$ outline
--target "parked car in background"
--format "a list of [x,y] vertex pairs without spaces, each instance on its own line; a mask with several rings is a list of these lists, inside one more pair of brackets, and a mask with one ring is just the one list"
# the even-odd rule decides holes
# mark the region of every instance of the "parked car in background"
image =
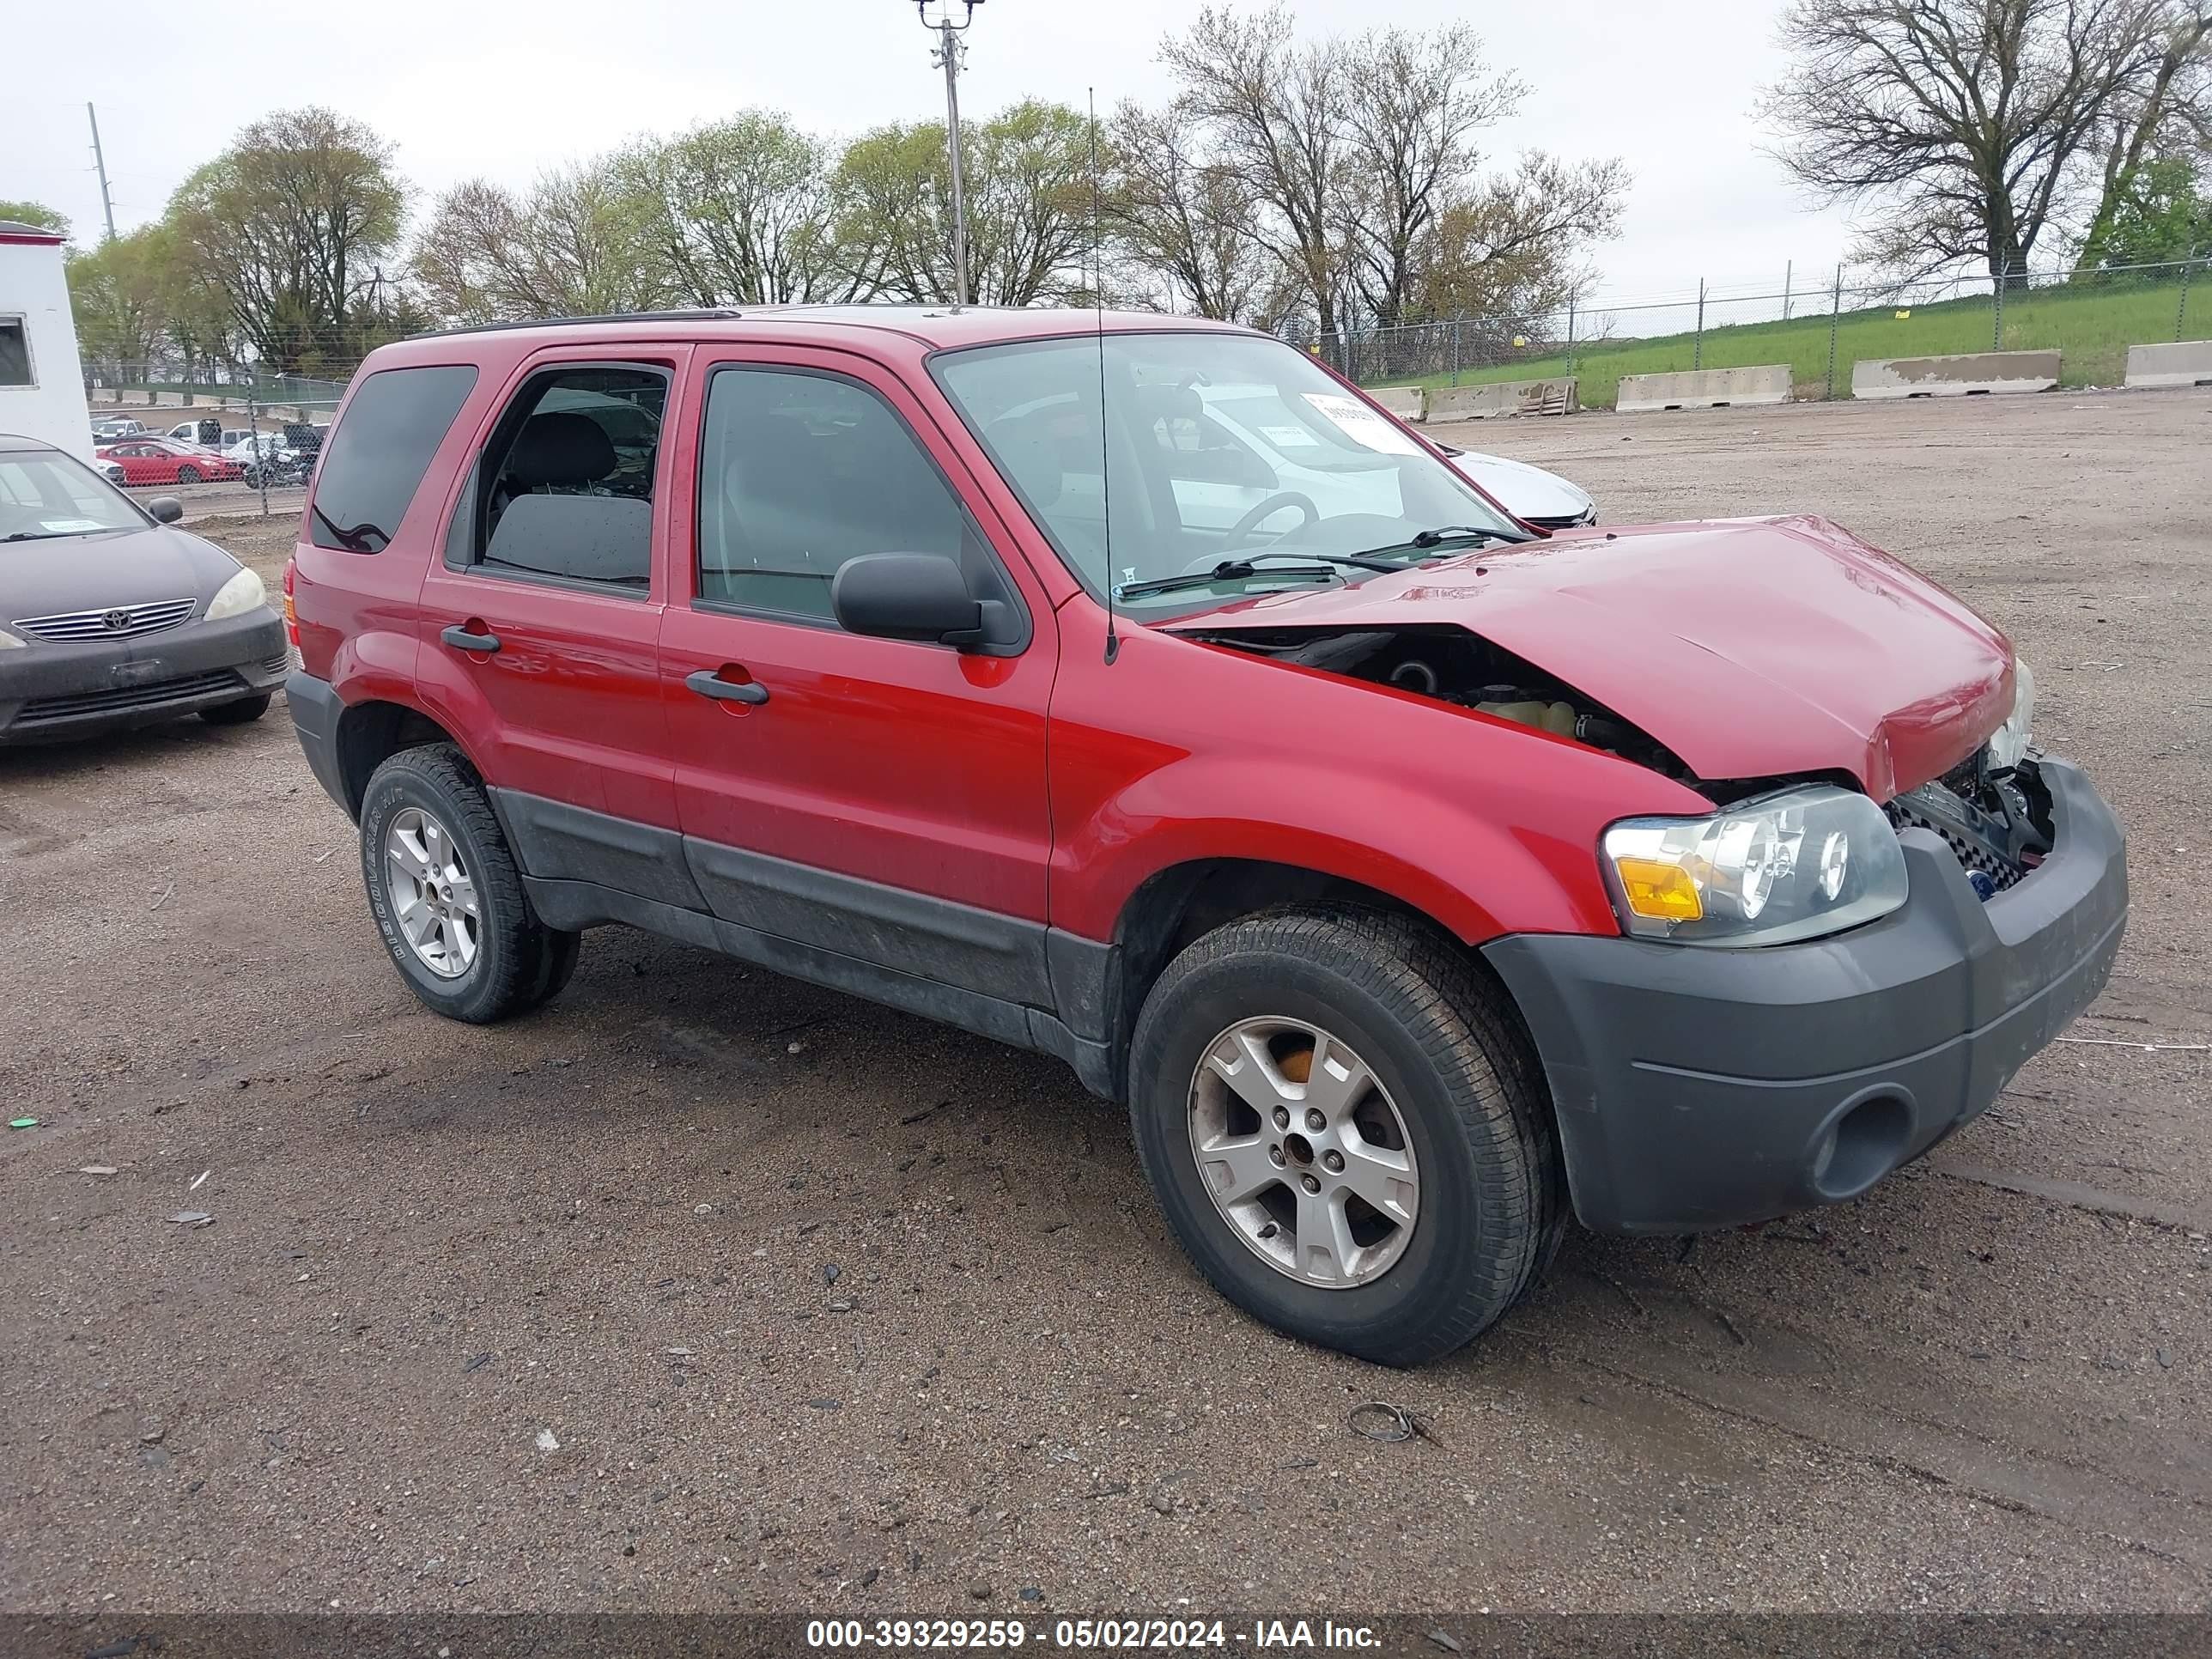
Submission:
[[93,422],[91,431],[95,441],[101,443],[145,434],[144,424],[135,419],[125,417],[110,417]]
[[1580,487],[1556,474],[1520,460],[1469,451],[1431,439],[1436,447],[1450,460],[1453,466],[1524,522],[1550,530],[1586,526],[1599,521],[1595,501]]
[[1980,1114],[2106,982],[2128,915],[2123,833],[2081,771],[2031,746],[2033,681],[2003,635],[1953,594],[1836,526],[1807,515],[1548,532],[1518,520],[1306,353],[1249,330],[1131,313],[774,307],[453,333],[380,348],[360,368],[320,463],[283,587],[302,662],[287,702],[313,775],[356,822],[366,902],[392,963],[425,1006],[474,1023],[523,1012],[560,992],[588,927],[636,926],[1064,1059],[1091,1089],[1122,1103],[1160,1208],[1198,1268],[1249,1313],[1303,1338],[1395,1364],[1448,1352],[1494,1322],[1544,1273],[1571,1208],[1591,1228],[1628,1235],[1721,1229],[1856,1197]]
[[219,453],[250,435],[249,428],[240,427],[227,428],[216,417],[204,416],[179,422],[161,435],[169,440],[185,443]]
[[173,498],[133,502],[76,459],[31,439],[0,434],[0,744],[57,740],[195,714],[221,725],[252,720],[266,711],[290,664],[281,622],[270,608],[261,579],[212,544],[173,526],[182,508]]
[[184,485],[204,482],[236,480],[243,475],[241,467],[215,452],[168,438],[139,437],[95,447],[95,455],[100,460],[115,462],[123,468],[125,483],[134,487],[155,484]]

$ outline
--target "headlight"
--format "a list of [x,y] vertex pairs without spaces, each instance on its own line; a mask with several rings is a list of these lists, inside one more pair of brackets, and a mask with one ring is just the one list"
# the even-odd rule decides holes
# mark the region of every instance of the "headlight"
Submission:
[[1994,770],[2005,770],[2017,766],[2025,755],[2030,741],[2034,702],[2034,682],[2032,672],[2026,660],[2015,657],[2015,696],[2013,708],[2003,725],[1992,735],[1988,743],[1990,768]]
[[219,591],[209,605],[204,620],[212,621],[245,613],[265,604],[265,587],[260,578],[251,569],[240,568]]
[[1778,944],[1832,933],[1886,915],[1905,902],[1910,883],[1897,836],[1880,807],[1862,795],[1828,785],[1780,791],[1705,818],[1636,818],[1614,823],[1605,831],[1601,846],[1617,910],[1626,933],[1689,945],[1740,946]]
[[0,651],[25,647],[26,641],[3,629],[0,629]]

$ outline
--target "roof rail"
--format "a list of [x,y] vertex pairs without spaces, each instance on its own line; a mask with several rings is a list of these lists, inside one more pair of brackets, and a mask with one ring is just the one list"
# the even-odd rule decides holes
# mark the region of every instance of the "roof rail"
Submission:
[[539,318],[422,331],[404,337],[416,340],[585,324],[620,323],[646,323],[740,319],[744,313],[733,307],[713,307],[641,312]]

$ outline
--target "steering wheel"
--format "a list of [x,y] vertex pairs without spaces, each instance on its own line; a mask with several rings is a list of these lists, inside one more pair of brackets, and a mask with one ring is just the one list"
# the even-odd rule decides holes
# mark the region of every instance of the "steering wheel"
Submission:
[[1285,507],[1294,507],[1303,514],[1303,521],[1297,530],[1303,531],[1318,521],[1320,515],[1315,503],[1303,493],[1285,490],[1272,495],[1245,513],[1226,533],[1221,544],[1222,552],[1243,544],[1263,521]]

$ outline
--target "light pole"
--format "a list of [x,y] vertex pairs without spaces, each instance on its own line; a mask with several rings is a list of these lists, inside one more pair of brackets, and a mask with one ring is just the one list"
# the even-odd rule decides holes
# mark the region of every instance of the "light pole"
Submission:
[[[921,22],[939,35],[939,44],[932,59],[944,69],[947,112],[947,132],[953,225],[954,305],[964,307],[969,302],[961,134],[957,85],[960,60],[965,45],[957,37],[972,25],[974,9],[983,0],[915,0]],[[961,22],[952,22],[952,6],[957,3],[963,5]],[[939,8],[939,20],[933,24],[928,14],[933,2]]]

